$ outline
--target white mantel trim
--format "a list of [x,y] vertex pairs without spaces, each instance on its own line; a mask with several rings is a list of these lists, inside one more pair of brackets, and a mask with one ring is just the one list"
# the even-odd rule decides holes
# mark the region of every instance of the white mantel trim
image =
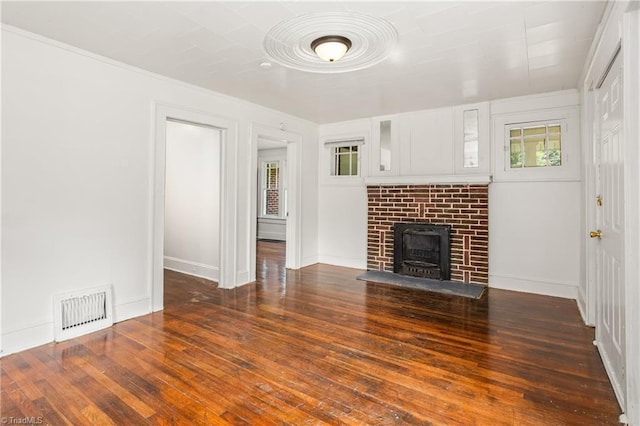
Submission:
[[437,175],[435,176],[373,176],[364,178],[364,183],[367,185],[401,185],[448,184],[488,184],[492,182],[492,176],[488,175]]

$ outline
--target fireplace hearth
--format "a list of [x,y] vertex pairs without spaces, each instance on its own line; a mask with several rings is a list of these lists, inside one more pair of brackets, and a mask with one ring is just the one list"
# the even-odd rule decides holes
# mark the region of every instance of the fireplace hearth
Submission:
[[399,274],[432,279],[445,280],[451,280],[450,237],[451,227],[447,225],[439,225],[428,223],[415,222],[417,223],[394,223],[394,272]]

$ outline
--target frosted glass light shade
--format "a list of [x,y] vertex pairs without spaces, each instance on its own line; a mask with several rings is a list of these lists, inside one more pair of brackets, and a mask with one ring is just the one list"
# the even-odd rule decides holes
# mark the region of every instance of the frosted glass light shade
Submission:
[[352,44],[348,38],[340,36],[325,36],[317,39],[312,42],[311,47],[320,58],[328,62],[334,62],[343,57],[350,48]]

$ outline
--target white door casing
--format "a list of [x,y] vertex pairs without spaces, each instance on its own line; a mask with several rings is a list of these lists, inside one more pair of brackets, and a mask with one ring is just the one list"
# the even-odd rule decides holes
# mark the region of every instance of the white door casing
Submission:
[[150,201],[153,220],[150,232],[151,272],[151,310],[155,312],[163,309],[163,300],[164,282],[163,278],[164,254],[165,187],[166,137],[166,126],[167,118],[216,128],[221,131],[220,164],[220,256],[219,287],[224,288],[233,288],[237,286],[237,258],[236,254],[237,240],[237,180],[235,175],[237,159],[236,149],[237,143],[237,122],[198,111],[164,104],[155,102],[154,133],[154,162],[150,179],[153,186],[152,200]]
[[625,228],[624,213],[624,167],[623,100],[622,55],[618,53],[596,95],[597,100],[596,115],[599,122],[599,137],[594,138],[594,155],[596,178],[596,190],[599,195],[599,200],[594,200],[596,223],[601,236],[593,233],[596,258],[596,344],[623,412],[625,408],[626,381],[625,372],[625,312],[624,235]]

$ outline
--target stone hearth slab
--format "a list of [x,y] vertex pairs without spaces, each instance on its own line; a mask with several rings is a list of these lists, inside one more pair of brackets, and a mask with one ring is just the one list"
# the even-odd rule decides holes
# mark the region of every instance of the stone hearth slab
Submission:
[[481,298],[487,286],[471,283],[465,283],[454,281],[438,280],[402,275],[384,271],[368,271],[356,277],[359,280],[388,284],[417,289],[477,299]]

